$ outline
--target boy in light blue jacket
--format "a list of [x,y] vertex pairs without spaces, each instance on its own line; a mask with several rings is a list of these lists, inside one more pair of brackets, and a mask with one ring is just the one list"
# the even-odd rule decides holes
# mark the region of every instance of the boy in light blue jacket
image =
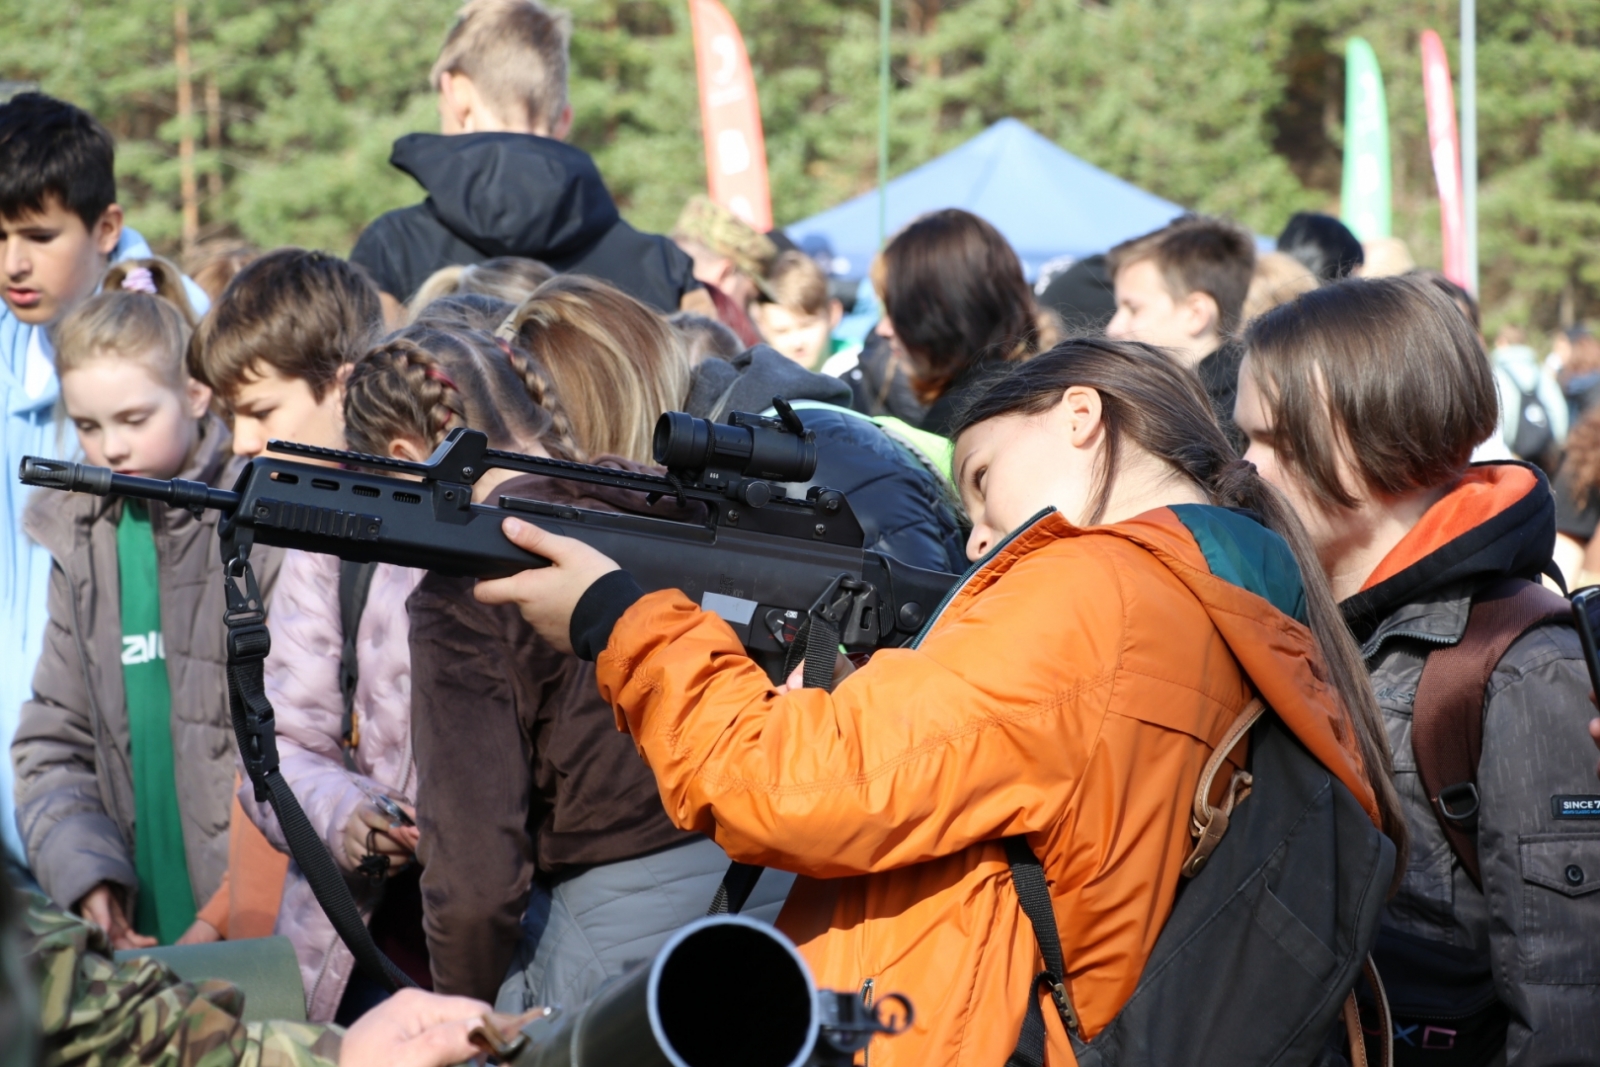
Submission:
[[[46,621],[50,554],[22,534],[21,521],[28,492],[15,475],[22,455],[56,456],[70,444],[57,416],[58,386],[48,329],[73,307],[96,292],[109,263],[153,254],[143,238],[125,225],[116,197],[113,138],[83,110],[40,93],[24,93],[0,105],[0,339],[0,617],[0,761],[0,839],[14,856],[22,857],[13,807],[13,771],[9,750],[39,653]],[[184,279],[191,306],[201,315],[210,307],[203,290]]]

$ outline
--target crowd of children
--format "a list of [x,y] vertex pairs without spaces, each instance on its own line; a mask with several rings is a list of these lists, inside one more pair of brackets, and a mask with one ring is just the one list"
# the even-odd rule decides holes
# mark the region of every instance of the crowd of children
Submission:
[[[818,446],[814,481],[846,493],[872,551],[964,578],[911,646],[840,664],[830,692],[749,653],[724,621],[671,590],[648,593],[596,550],[508,519],[505,536],[554,565],[490,583],[297,551],[256,550],[273,647],[264,668],[284,777],[348,883],[377,946],[424,991],[394,1002],[338,935],[232,748],[216,514],[118,498],[0,488],[0,729],[6,845],[53,904],[100,929],[110,950],[283,935],[293,943],[312,1023],[354,1026],[344,1063],[433,1065],[460,1058],[468,1014],[578,1003],[706,910],[731,860],[767,868],[744,910],[789,934],[824,987],[909,996],[917,1022],[871,1057],[889,1064],[1073,1063],[1174,966],[1183,1005],[1212,980],[1174,963],[1162,934],[1212,906],[1203,867],[1228,821],[1289,804],[1251,754],[1284,740],[1340,825],[1340,871],[1313,878],[1267,864],[1250,881],[1234,954],[1215,974],[1275,982],[1276,1002],[1246,1005],[1261,1025],[1223,1042],[1233,1063],[1261,1062],[1270,1033],[1307,1063],[1395,1043],[1401,1063],[1591,1063],[1600,1044],[1600,838],[1588,675],[1571,621],[1550,606],[1558,506],[1541,468],[1515,459],[1471,464],[1476,449],[1511,430],[1468,294],[1431,275],[1358,278],[1361,251],[1316,217],[1298,217],[1270,257],[1230,221],[1190,216],[1108,251],[1104,312],[1041,303],[1001,234],[963,210],[933,212],[894,236],[872,269],[883,317],[861,352],[830,361],[841,310],[817,261],[698,197],[666,239],[623,223],[588,156],[566,144],[566,21],[531,0],[470,0],[433,68],[444,134],[403,137],[393,158],[430,196],[373,222],[349,259],[295,248],[217,257],[200,288],[123,223],[110,136],[79,108],[34,92],[0,105],[2,468],[35,454],[226,488],[272,438],[420,461],[456,427],[484,431],[492,447],[634,471],[654,470],[650,431],[667,410],[717,420],[787,399]],[[497,470],[473,487],[605,511],[700,519],[692,502]],[[1367,1029],[1329,1029],[1370,950],[1394,1016]],[[273,1037],[315,1059],[330,1030]],[[1357,901],[1346,888],[1358,867],[1376,888]]]

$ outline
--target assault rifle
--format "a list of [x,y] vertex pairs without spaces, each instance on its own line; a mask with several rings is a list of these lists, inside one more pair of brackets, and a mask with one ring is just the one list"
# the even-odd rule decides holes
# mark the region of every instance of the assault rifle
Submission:
[[[802,499],[787,494],[783,483],[805,482],[816,469],[816,442],[787,404],[778,399],[779,419],[734,412],[727,425],[667,412],[655,428],[655,453],[668,472],[657,476],[490,449],[481,431],[454,429],[424,463],[278,441],[246,465],[232,492],[181,479],[155,480],[69,462],[26,457],[20,479],[28,485],[154,500],[193,510],[219,509],[225,562],[252,542],[480,578],[500,577],[548,564],[505,539],[500,520],[512,515],[555,533],[583,540],[629,570],[646,591],[674,587],[726,620],[752,652],[786,652],[813,614],[852,652],[900,644],[917,632],[956,576],[912,567],[863,548],[863,530],[844,494],[816,485]],[[704,522],[590,510],[505,494],[487,504],[472,503],[472,486],[492,468],[524,472],[703,504]]]
[[[279,441],[246,464],[231,492],[194,481],[147,479],[71,462],[25,456],[19,472],[23,483],[57,489],[155,500],[197,513],[213,508],[224,513],[218,528],[225,574],[229,697],[241,757],[259,800],[272,803],[292,852],[326,912],[368,976],[390,987],[412,984],[374,945],[343,878],[279,772],[273,711],[264,691],[261,668],[270,646],[263,603],[248,556],[255,543],[481,578],[502,577],[549,563],[506,540],[500,524],[508,515],[583,541],[619,562],[648,591],[675,587],[724,619],[774,678],[792,669],[804,657],[806,686],[829,688],[837,646],[860,652],[904,643],[916,634],[957,579],[955,575],[916,568],[864,548],[864,532],[844,494],[816,485],[793,497],[783,483],[805,483],[816,470],[816,441],[787,403],[774,399],[777,418],[735,412],[726,425],[666,412],[655,427],[653,450],[667,473],[657,476],[490,449],[484,433],[459,427],[422,463]],[[472,486],[495,468],[634,491],[705,508],[702,522],[592,510],[502,494],[492,503],[473,503]],[[734,865],[713,907],[737,911],[760,869]]]

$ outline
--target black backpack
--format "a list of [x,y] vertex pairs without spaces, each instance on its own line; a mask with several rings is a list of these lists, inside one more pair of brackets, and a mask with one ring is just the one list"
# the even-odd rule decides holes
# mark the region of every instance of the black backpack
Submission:
[[1555,439],[1548,411],[1534,391],[1524,389],[1512,379],[1520,394],[1520,404],[1515,436],[1510,448],[1511,452],[1521,459],[1535,462],[1543,458],[1555,443]]
[[[1375,940],[1395,862],[1395,850],[1347,788],[1316,760],[1277,716],[1268,710],[1249,726],[1248,775],[1238,778],[1217,819],[1203,798],[1210,780],[1243,729],[1236,727],[1207,768],[1196,807],[1197,853],[1185,867],[1198,872],[1183,885],[1132,996],[1109,1024],[1086,1043],[1075,1033],[1075,1017],[1055,977],[1062,969],[1061,950],[1042,870],[1022,837],[1006,841],[1017,891],[1039,940],[1046,968],[1029,991],[1028,1015],[1008,1067],[1040,1067],[1046,1042],[1040,992],[1054,998],[1080,1067],[1183,1064],[1187,1067],[1298,1067],[1339,1062],[1335,1023],[1343,1011],[1346,1037],[1355,1037],[1351,1053],[1357,1065],[1367,1062],[1352,992]],[[1249,790],[1234,808],[1231,798],[1241,783]],[[1389,1033],[1386,1016],[1377,1025]]]

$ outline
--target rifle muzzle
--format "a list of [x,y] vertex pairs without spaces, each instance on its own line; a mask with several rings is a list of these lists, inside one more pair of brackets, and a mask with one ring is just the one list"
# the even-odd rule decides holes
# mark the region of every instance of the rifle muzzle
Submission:
[[202,482],[183,479],[154,479],[117,473],[108,468],[26,455],[20,462],[19,477],[24,484],[60,490],[87,493],[101,496],[116,495],[159,501],[172,506],[196,511],[211,508],[231,512],[238,504],[238,495],[230,491],[215,489]]
[[109,468],[91,466],[73,462],[29,456],[24,456],[20,464],[19,477],[24,484],[68,491],[85,492],[103,496],[110,492],[112,472]]
[[648,964],[642,964],[614,980],[583,1005],[529,1023],[522,1031],[529,1041],[512,1061],[513,1067],[799,1067],[811,1058],[821,1023],[818,996],[808,968],[791,943],[771,928],[740,916],[726,915],[704,918],[679,930]]

